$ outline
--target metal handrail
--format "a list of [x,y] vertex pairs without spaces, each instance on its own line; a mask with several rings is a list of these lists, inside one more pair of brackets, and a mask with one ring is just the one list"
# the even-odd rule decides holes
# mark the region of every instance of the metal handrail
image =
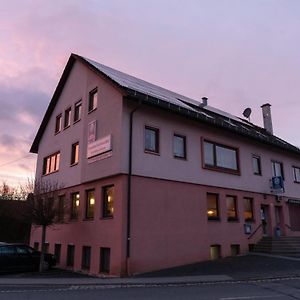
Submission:
[[249,239],[251,239],[262,226],[262,222],[255,230],[248,238]]

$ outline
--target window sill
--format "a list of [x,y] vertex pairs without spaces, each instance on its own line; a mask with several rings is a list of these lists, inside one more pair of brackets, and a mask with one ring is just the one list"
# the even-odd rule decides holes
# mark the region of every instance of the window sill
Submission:
[[73,167],[79,164],[79,162],[76,162],[72,164],[71,163],[70,167]]
[[186,161],[187,159],[188,158],[174,155],[173,158],[176,159],[182,160]]
[[77,123],[81,120],[81,118],[73,122],[73,125]]
[[158,152],[153,151],[149,150],[144,149],[146,150],[144,150],[145,153],[155,155],[160,156],[160,153]]
[[299,184],[300,184],[300,181],[294,181],[294,183]]
[[236,175],[240,176],[241,175],[239,170],[230,169],[218,167],[205,165],[204,164],[203,169],[212,170],[210,171],[215,171],[223,173],[227,173],[229,174]]
[[73,222],[78,222],[78,219],[80,218],[70,218],[70,220],[68,221]]
[[262,176],[262,174],[260,173],[252,173],[257,176]]
[[42,177],[46,176],[59,172],[59,170],[54,171],[46,174],[41,175],[44,176]]
[[219,222],[221,221],[220,218],[208,218],[208,221],[211,222],[211,221],[216,222],[216,221]]
[[255,223],[255,220],[253,219],[245,219],[245,223]]
[[89,113],[87,114],[90,114],[96,110],[98,108],[96,107],[91,110],[87,112]]
[[54,132],[54,134],[55,136],[59,134],[62,130],[58,130],[60,131]]
[[100,220],[110,220],[114,218],[113,216],[109,216],[105,217],[101,217]]
[[94,219],[94,217],[89,217],[91,218],[84,218],[83,221],[93,221]]
[[65,126],[63,130],[65,130],[69,128],[70,127],[70,123],[69,125]]
[[227,219],[227,222],[232,223],[239,223],[239,220],[238,219],[234,219],[230,218],[231,219]]

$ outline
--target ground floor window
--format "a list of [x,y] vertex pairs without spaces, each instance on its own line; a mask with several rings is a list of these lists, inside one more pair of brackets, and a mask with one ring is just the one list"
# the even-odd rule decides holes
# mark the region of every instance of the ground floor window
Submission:
[[110,271],[110,248],[100,248],[100,273],[109,273]]
[[90,268],[91,254],[91,247],[89,246],[83,246],[82,249],[82,269],[87,270],[91,269]]
[[300,204],[296,204],[290,203],[288,205],[289,209],[290,221],[291,230],[294,231],[300,231],[300,217],[299,219],[300,213]]
[[68,245],[67,248],[67,266],[69,267],[73,267],[74,265],[74,260],[75,250],[75,246],[73,245]]
[[61,251],[61,244],[55,244],[54,250],[54,254],[56,258],[56,262],[59,264],[60,263]]
[[240,254],[240,245],[238,244],[232,244],[231,247],[231,256],[236,256]]
[[39,249],[39,242],[34,242],[34,244],[33,248],[38,251]]
[[210,248],[210,256],[211,260],[215,260],[221,258],[221,246],[219,245],[211,245]]

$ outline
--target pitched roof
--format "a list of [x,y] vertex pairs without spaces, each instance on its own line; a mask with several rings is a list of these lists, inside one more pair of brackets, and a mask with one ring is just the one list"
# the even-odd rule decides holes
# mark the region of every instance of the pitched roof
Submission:
[[201,122],[207,123],[253,139],[262,143],[271,145],[300,155],[300,149],[277,137],[269,133],[264,129],[245,120],[210,106],[205,106],[197,101],[132,76],[106,66],[87,58],[75,54],[71,54],[62,76],[55,91],[30,150],[30,152],[37,153],[39,144],[45,129],[73,66],[77,59],[98,74],[103,76],[122,89],[128,98],[139,101],[141,103],[159,107],[163,109],[195,119]]

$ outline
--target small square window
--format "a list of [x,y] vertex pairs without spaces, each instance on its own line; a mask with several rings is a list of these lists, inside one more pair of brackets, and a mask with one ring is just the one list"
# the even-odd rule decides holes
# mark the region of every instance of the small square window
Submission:
[[96,109],[97,108],[98,96],[98,92],[97,88],[93,90],[92,90],[89,94],[88,112],[90,112]]
[[88,190],[86,193],[86,213],[85,215],[86,219],[93,219],[94,217],[95,198],[95,190]]
[[76,103],[74,109],[74,123],[80,120],[81,119],[82,103],[81,101],[80,101]]
[[261,161],[259,156],[253,155],[252,158],[253,169],[253,173],[256,175],[260,175],[262,174],[261,171]]
[[76,193],[72,193],[71,198],[71,213],[70,218],[73,219],[78,219],[79,210],[80,200],[80,196],[79,192],[74,192]]
[[65,111],[64,124],[64,128],[66,128],[70,126],[71,122],[71,107],[66,110]]
[[218,201],[218,194],[207,193],[207,214],[208,220],[219,220],[219,216]]
[[159,129],[154,128],[147,126],[145,128],[145,151],[155,153],[159,153]]
[[103,218],[108,218],[113,217],[114,211],[114,186],[105,186],[107,187],[103,187]]
[[75,143],[72,145],[71,154],[71,165],[77,164],[79,161],[79,142]]
[[173,142],[173,153],[174,157],[179,158],[186,159],[186,138],[187,137],[175,134],[174,133]]
[[62,116],[61,114],[56,117],[55,130],[55,134],[59,133],[61,131],[62,127]]

